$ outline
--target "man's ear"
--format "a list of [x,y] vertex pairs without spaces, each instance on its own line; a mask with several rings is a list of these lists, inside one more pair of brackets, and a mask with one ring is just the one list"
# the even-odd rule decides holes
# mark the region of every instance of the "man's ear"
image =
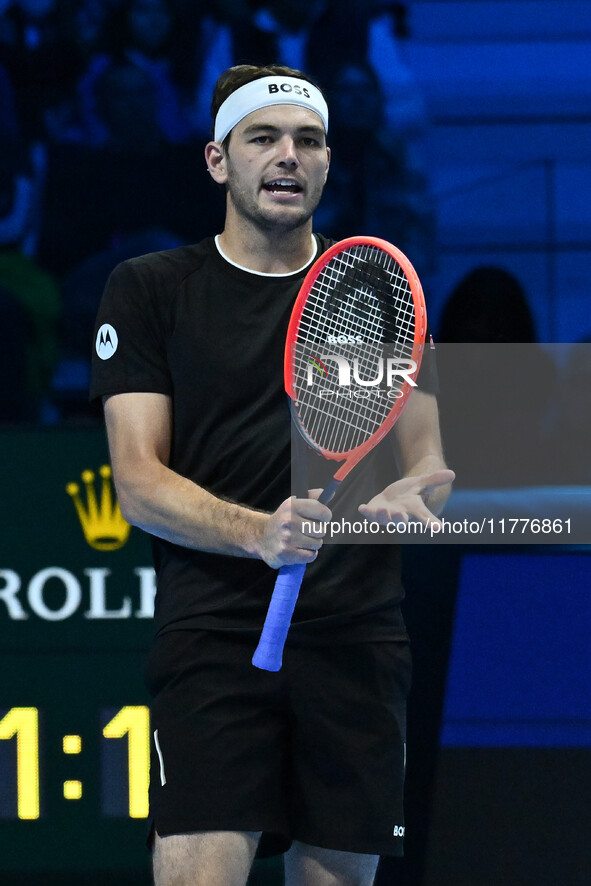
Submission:
[[326,182],[330,165],[331,154],[331,150],[328,146],[326,149],[327,159],[325,174],[325,184]]
[[208,170],[212,178],[216,183],[224,185],[227,181],[226,158],[225,153],[218,142],[210,141],[205,148],[205,157]]

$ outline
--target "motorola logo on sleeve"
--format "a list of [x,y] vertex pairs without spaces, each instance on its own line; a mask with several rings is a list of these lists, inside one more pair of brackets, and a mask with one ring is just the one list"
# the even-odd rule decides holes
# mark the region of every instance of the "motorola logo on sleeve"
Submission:
[[98,331],[96,341],[96,352],[99,358],[103,360],[108,360],[116,352],[118,345],[118,337],[114,327],[109,324],[103,324]]

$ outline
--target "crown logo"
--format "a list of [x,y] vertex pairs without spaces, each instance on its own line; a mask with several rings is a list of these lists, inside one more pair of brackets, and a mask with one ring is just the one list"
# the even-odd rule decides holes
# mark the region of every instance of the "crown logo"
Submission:
[[100,485],[100,502],[95,489],[95,473],[90,470],[84,470],[81,475],[86,493],[86,504],[82,499],[81,489],[78,483],[70,482],[65,489],[72,499],[87,543],[93,548],[100,551],[111,551],[121,548],[127,541],[131,527],[123,517],[113,487],[111,477],[111,469],[109,465],[104,465],[98,470],[102,481]]

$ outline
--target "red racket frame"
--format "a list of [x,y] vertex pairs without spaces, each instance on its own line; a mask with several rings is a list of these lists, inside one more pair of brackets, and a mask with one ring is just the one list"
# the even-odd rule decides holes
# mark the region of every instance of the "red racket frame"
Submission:
[[[418,375],[420,367],[425,339],[427,322],[425,301],[421,284],[415,270],[408,258],[397,248],[385,240],[374,237],[361,237],[357,236],[338,241],[319,257],[309,270],[303,282],[294,305],[288,327],[284,357],[284,387],[294,405],[297,399],[297,393],[294,387],[293,376],[293,349],[297,342],[297,335],[302,315],[309,293],[321,272],[336,254],[353,247],[374,246],[380,248],[390,254],[401,267],[409,283],[415,308],[415,321],[414,340],[411,359],[417,363],[414,378]],[[341,482],[353,468],[390,430],[398,418],[413,388],[405,379],[401,388],[401,394],[395,401],[389,414],[377,430],[364,442],[347,453],[329,451],[317,446],[308,437],[303,427],[304,436],[325,458],[344,462],[334,475],[334,482]],[[294,409],[294,420],[298,422],[297,409]]]

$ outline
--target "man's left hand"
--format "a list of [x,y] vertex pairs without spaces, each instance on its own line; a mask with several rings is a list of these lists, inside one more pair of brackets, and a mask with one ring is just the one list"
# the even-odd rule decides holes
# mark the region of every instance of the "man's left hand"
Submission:
[[406,477],[391,484],[367,503],[359,506],[359,512],[365,517],[382,525],[389,523],[406,523],[410,520],[417,520],[425,524],[430,523],[440,524],[439,518],[427,507],[426,501],[429,495],[440,487],[450,485],[455,478],[454,472],[448,469],[441,469],[432,473]]

